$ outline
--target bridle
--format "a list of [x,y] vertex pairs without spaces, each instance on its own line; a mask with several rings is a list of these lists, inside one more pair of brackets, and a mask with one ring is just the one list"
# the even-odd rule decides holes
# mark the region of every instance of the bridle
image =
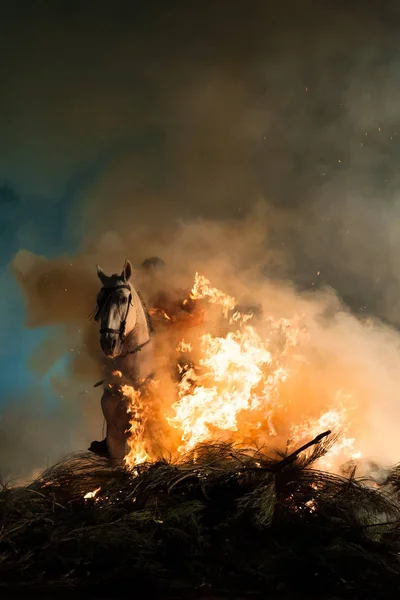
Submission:
[[[126,310],[124,317],[121,321],[119,329],[109,328],[100,328],[100,334],[109,333],[113,333],[118,334],[120,341],[124,343],[126,338],[125,331],[130,308],[132,305],[132,296],[131,287],[127,284],[121,284],[110,287],[102,287],[100,292],[104,294],[104,297],[101,302],[98,302],[98,306],[93,319],[97,322],[99,321],[101,312],[104,306],[106,306],[109,301],[112,292],[119,289],[126,289],[130,291],[129,295]],[[151,341],[151,338],[149,334],[149,339],[134,349],[130,351],[127,350],[127,354],[134,354],[139,351]]]
[[121,321],[119,329],[108,328],[104,328],[100,329],[100,334],[109,333],[117,333],[121,341],[124,341],[125,337],[125,333],[126,325],[130,307],[132,306],[132,295],[130,286],[127,284],[122,284],[111,287],[102,287],[100,292],[104,294],[105,296],[102,302],[99,302],[98,308],[95,315],[94,319],[97,323],[100,318],[101,311],[104,305],[108,303],[111,293],[116,290],[121,289],[128,289],[130,293],[128,299],[127,306],[124,318]]

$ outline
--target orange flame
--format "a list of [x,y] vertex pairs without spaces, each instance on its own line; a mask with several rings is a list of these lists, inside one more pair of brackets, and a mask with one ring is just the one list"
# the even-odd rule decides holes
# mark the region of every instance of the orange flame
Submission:
[[[178,387],[178,400],[173,406],[175,415],[168,419],[169,424],[181,432],[180,453],[190,449],[200,442],[211,441],[228,433],[228,439],[243,443],[245,431],[252,431],[253,442],[262,423],[266,424],[269,436],[279,435],[273,421],[279,407],[282,411],[281,387],[291,375],[290,360],[290,350],[300,345],[307,332],[299,324],[301,317],[296,317],[291,321],[287,319],[266,320],[271,336],[278,333],[284,341],[280,351],[272,348],[271,340],[261,336],[249,322],[252,317],[236,311],[229,318],[229,322],[237,328],[235,332],[230,332],[223,338],[205,334],[199,338],[201,358],[198,362],[199,372],[192,367],[187,369]],[[343,403],[339,408],[329,410],[314,422],[305,420],[301,423],[291,427],[292,441],[298,444],[305,438],[311,439],[327,428],[342,432],[342,437],[324,464],[325,468],[331,468],[338,456],[345,454],[351,458],[360,457],[354,446],[355,440],[347,436],[346,420],[348,415]],[[210,303],[220,305],[226,318],[236,305],[234,298],[211,286],[210,281],[197,273],[191,293],[193,299],[207,299]],[[303,359],[292,353],[292,364]]]
[[335,400],[336,406],[324,413],[316,420],[305,419],[301,424],[292,426],[293,438],[297,443],[304,441],[307,438],[312,438],[322,431],[329,429],[341,435],[336,443],[331,449],[329,453],[320,459],[317,464],[319,468],[329,471],[333,469],[338,462],[343,462],[347,460],[355,460],[361,458],[361,453],[355,447],[355,438],[348,437],[349,421],[349,408],[345,406],[345,401],[351,408],[351,399],[349,395],[345,395],[342,390],[338,390]]
[[151,308],[149,311],[150,316],[154,316],[153,317],[158,315],[163,317],[165,320],[170,321],[171,321],[171,317],[168,315],[166,311],[160,308]]
[[[182,339],[175,349],[182,355],[192,354],[195,365],[178,366],[182,378],[177,386],[177,398],[172,407],[172,416],[166,416],[167,423],[179,435],[178,454],[194,448],[198,443],[222,439],[242,443],[250,439],[255,443],[287,435],[291,439],[289,443],[297,446],[328,429],[341,436],[328,455],[320,459],[319,467],[331,470],[338,465],[338,461],[359,458],[355,438],[349,435],[353,398],[339,389],[334,397],[330,399],[331,405],[317,417],[290,412],[290,401],[283,387],[292,379],[304,360],[301,354],[301,343],[309,337],[302,323],[302,316],[296,316],[292,319],[264,319],[261,333],[252,323],[252,314],[243,314],[234,308],[238,305],[235,298],[212,286],[208,279],[197,273],[190,295],[191,300],[206,300],[210,303],[221,307],[223,316],[231,329],[225,336],[213,336],[209,331],[190,341]],[[121,386],[122,392],[129,402],[130,422],[129,451],[125,460],[127,465],[132,466],[151,458],[146,450],[145,429],[145,406],[141,393],[128,386]]]
[[228,312],[236,307],[236,302],[234,298],[217,289],[210,286],[210,281],[206,278],[198,273],[196,272],[194,284],[191,291],[190,296],[193,300],[207,298],[210,303],[221,305],[225,316],[227,316]]
[[128,385],[122,385],[121,390],[123,395],[128,402],[128,412],[131,416],[128,440],[128,444],[129,450],[125,457],[125,464],[131,467],[144,462],[150,459],[145,447],[146,443],[144,438],[145,428],[145,406],[143,401],[141,392]]

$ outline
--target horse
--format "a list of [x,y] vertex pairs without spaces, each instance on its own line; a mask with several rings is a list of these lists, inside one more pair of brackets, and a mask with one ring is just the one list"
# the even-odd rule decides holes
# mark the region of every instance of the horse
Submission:
[[148,311],[139,292],[132,283],[132,265],[127,259],[121,273],[108,275],[97,265],[97,274],[102,286],[97,296],[97,307],[93,313],[95,321],[100,323],[100,345],[104,355],[103,364],[106,378],[101,382],[103,386],[103,394],[101,400],[102,411],[106,422],[106,438],[101,442],[93,442],[90,451],[107,455],[113,460],[122,461],[126,455],[130,420],[127,403],[120,386],[112,385],[115,372],[121,374],[123,382],[137,390],[142,390],[153,377],[154,352],[153,329]]

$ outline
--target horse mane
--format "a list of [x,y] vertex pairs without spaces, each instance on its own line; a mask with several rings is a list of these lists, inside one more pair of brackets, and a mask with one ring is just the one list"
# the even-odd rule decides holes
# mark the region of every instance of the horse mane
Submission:
[[137,294],[145,314],[146,322],[150,333],[154,332],[154,328],[153,326],[151,317],[145,302],[142,295],[140,291],[135,288],[135,290]]

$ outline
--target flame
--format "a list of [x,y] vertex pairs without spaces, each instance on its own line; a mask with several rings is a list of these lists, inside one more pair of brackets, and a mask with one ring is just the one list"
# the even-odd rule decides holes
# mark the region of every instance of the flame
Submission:
[[[228,333],[225,338],[205,334],[200,337],[200,349],[202,357],[198,362],[202,374],[197,374],[192,366],[186,370],[179,385],[178,400],[173,406],[176,415],[168,419],[169,424],[182,432],[182,443],[178,451],[183,452],[192,448],[198,443],[213,439],[216,430],[240,434],[238,419],[241,414],[262,411],[269,422],[270,433],[275,433],[271,419],[277,391],[280,382],[286,380],[287,372],[284,366],[275,365],[275,369],[271,368],[273,361],[268,345],[268,340],[263,340],[254,328],[247,323],[251,315],[242,315],[239,311],[235,311],[228,321],[240,327],[236,331]],[[191,291],[191,298],[196,299],[208,298],[210,302],[221,306],[226,318],[236,305],[236,299],[211,286],[209,281],[203,276],[196,274],[194,285]]]
[[193,348],[191,344],[186,342],[183,340],[181,340],[177,346],[176,349],[177,352],[186,353],[191,353]]
[[84,499],[91,499],[95,498],[98,493],[101,489],[101,487],[98,487],[98,488],[92,491],[87,493],[84,495]]
[[171,321],[171,317],[168,315],[166,311],[160,308],[152,308],[150,309],[149,310],[149,315],[153,317],[158,315],[164,318],[165,320],[170,321]]
[[215,288],[211,287],[210,282],[207,278],[197,273],[195,275],[195,280],[190,295],[191,299],[195,300],[207,298],[211,304],[217,304],[222,306],[224,315],[227,316],[229,311],[233,310],[236,305],[236,301],[234,298]]
[[[308,363],[302,352],[302,343],[310,338],[304,323],[304,315],[296,315],[291,319],[265,317],[260,327],[254,323],[252,314],[241,313],[235,298],[212,286],[206,277],[196,273],[190,296],[191,301],[206,300],[209,304],[219,306],[229,330],[225,335],[214,335],[209,331],[197,336],[191,334],[191,341],[182,338],[174,348],[181,359],[177,361],[180,378],[171,412],[164,417],[170,428],[178,434],[177,455],[192,449],[199,443],[223,439],[241,444],[252,442],[256,444],[278,441],[297,447],[328,429],[340,436],[330,452],[319,461],[319,468],[330,470],[337,468],[340,461],[360,458],[355,437],[351,435],[351,420],[356,406],[351,393],[338,389],[323,401],[326,406],[318,415],[315,408],[308,406],[307,400],[297,399],[295,385],[290,388],[290,382],[296,381],[296,374]],[[146,401],[140,392],[125,384],[119,389],[128,402],[130,415],[129,449],[124,462],[131,467],[151,458],[146,441]],[[175,327],[175,322],[161,309],[155,310],[162,315]],[[292,398],[286,389],[293,389]]]
[[128,403],[127,411],[130,415],[130,426],[128,432],[128,451],[125,457],[125,464],[130,467],[146,462],[150,457],[145,448],[146,442],[144,438],[146,417],[145,412],[146,407],[140,389],[136,389],[128,385],[123,385],[120,389],[123,396]]
[[[252,441],[257,442],[257,430],[270,438],[279,435],[279,427],[275,420],[281,421],[286,409],[281,393],[282,387],[291,376],[293,369],[305,359],[293,351],[299,349],[302,341],[309,334],[301,324],[303,316],[295,316],[292,320],[267,318],[264,323],[270,335],[262,336],[251,323],[252,315],[244,314],[235,309],[237,305],[235,298],[213,287],[208,279],[196,273],[191,299],[207,299],[210,303],[220,305],[224,316],[235,329],[224,337],[212,336],[209,332],[199,337],[200,358],[197,362],[197,368],[188,365],[178,386],[178,399],[173,406],[174,415],[167,419],[169,424],[181,433],[181,444],[177,451],[181,453],[193,448],[199,443],[223,438],[242,443],[246,435],[251,435]],[[292,442],[298,445],[305,439],[309,440],[328,428],[335,432],[341,431],[342,436],[325,461],[321,459],[320,466],[331,470],[340,456],[358,458],[360,454],[355,447],[355,439],[348,436],[348,426],[350,397],[345,395],[339,398],[340,389],[330,408],[315,420],[305,419],[286,427]],[[179,348],[189,353],[193,347],[182,340]],[[273,338],[279,338],[280,344],[273,344]]]
[[[255,391],[263,376],[263,368],[271,363],[271,356],[267,349],[254,342],[257,335],[253,328],[248,327],[239,336],[237,332],[228,334],[226,338],[214,338],[208,334],[203,335],[200,340],[203,357],[199,363],[203,370],[203,374],[198,376],[191,367],[186,371],[179,385],[179,400],[173,407],[176,413],[169,421],[172,426],[179,427],[183,433],[181,451],[191,449],[198,443],[212,438],[211,427],[223,430],[237,431],[237,416],[240,411],[256,409],[260,403],[260,396]],[[191,389],[193,380],[196,386]]]
[[335,407],[322,414],[319,418],[314,420],[306,419],[301,424],[292,426],[293,440],[297,443],[304,441],[307,438],[312,438],[322,431],[328,429],[337,432],[340,436],[335,444],[331,449],[328,454],[321,458],[316,464],[320,468],[329,471],[333,470],[335,465],[346,460],[356,460],[361,458],[361,453],[355,447],[356,441],[354,437],[349,437],[348,433],[350,421],[351,398],[349,394],[344,394],[343,390],[338,390],[334,403]]

